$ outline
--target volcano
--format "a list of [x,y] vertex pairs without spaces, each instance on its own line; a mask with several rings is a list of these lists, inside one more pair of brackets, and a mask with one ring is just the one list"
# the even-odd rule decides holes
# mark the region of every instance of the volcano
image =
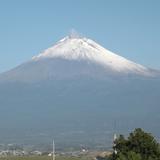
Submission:
[[[0,130],[1,128],[0,138],[1,142],[6,143],[39,144],[49,143],[50,139],[54,136],[60,148],[81,146],[81,144],[90,147],[111,147],[113,133],[116,132],[126,133],[136,127],[141,127],[153,132],[157,137],[160,133],[160,126],[158,122],[160,118],[159,114],[160,110],[160,75],[158,71],[143,66],[111,52],[90,39],[83,37],[69,35],[58,42],[38,55],[31,58],[31,60],[18,66],[7,72],[0,74]],[[116,128],[114,125],[115,121],[118,123]]]

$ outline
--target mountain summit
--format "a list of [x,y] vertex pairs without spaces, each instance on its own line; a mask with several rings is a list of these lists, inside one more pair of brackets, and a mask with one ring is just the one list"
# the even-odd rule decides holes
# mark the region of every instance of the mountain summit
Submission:
[[128,73],[132,73],[144,75],[151,75],[151,74],[150,70],[143,66],[135,63],[124,58],[116,54],[115,54],[108,50],[104,48],[95,42],[93,40],[81,37],[71,35],[64,38],[58,42],[53,46],[46,50],[42,53],[37,56],[33,56],[32,60],[35,61],[41,60],[45,58],[59,58],[67,60],[71,60],[76,61],[76,60],[81,61],[86,61],[89,63],[94,63],[101,66],[106,69],[110,69],[117,72]]

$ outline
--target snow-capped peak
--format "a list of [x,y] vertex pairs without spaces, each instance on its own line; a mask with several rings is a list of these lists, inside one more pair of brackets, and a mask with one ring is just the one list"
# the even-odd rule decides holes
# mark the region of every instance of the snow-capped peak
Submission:
[[151,74],[147,68],[141,65],[137,64],[122,57],[116,54],[115,54],[108,50],[104,48],[92,40],[87,38],[73,35],[70,35],[62,39],[53,46],[47,49],[42,53],[37,56],[35,56],[31,59],[35,61],[40,60],[41,60],[45,58],[60,58],[70,60],[86,60],[86,61],[95,63],[104,66],[102,67],[110,68],[113,70],[120,72],[130,73],[131,72],[145,75],[149,75]]

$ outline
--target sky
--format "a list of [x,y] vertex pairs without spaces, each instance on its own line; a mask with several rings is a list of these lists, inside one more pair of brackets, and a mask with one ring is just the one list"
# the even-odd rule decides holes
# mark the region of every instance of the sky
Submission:
[[160,69],[160,0],[13,0],[0,0],[0,72],[4,72],[13,68],[20,64],[29,60],[33,57],[52,45],[56,42],[69,34],[70,30],[74,29],[75,30],[86,37],[94,40],[104,47],[119,55],[138,63],[151,68]]

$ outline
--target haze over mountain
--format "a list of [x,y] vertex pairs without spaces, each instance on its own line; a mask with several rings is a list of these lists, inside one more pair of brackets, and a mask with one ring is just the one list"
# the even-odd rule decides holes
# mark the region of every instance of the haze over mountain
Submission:
[[73,35],[69,35],[58,42],[54,45],[38,55],[33,57],[31,60],[11,70],[0,75],[0,128],[2,132],[0,134],[0,140],[5,142],[36,143],[47,143],[54,136],[59,144],[59,146],[65,145],[69,146],[84,145],[97,146],[101,145],[106,147],[110,146],[113,129],[114,122],[118,120],[118,125],[115,132],[122,132],[126,133],[131,129],[135,127],[143,127],[159,136],[160,132],[160,125],[157,123],[160,119],[159,113],[160,97],[160,76],[159,71],[154,70],[133,62],[111,52],[90,39]]

